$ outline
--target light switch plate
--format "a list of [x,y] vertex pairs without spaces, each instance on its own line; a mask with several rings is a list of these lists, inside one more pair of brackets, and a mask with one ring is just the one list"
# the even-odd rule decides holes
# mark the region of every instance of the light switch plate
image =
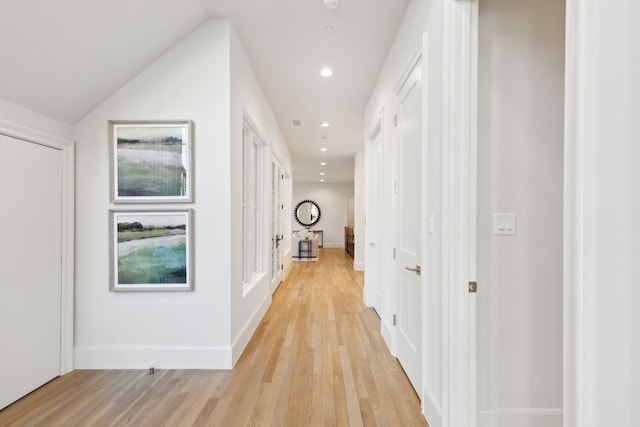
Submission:
[[494,218],[493,231],[494,235],[516,235],[516,213],[495,213]]

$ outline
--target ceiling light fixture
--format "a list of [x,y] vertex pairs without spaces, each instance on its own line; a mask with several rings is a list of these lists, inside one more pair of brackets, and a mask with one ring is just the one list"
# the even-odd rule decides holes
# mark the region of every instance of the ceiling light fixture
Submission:
[[333,10],[337,8],[339,1],[337,0],[323,0],[324,7],[329,10]]
[[326,164],[326,162],[321,162],[320,164],[321,166],[325,166]]
[[330,25],[326,25],[328,26],[323,27],[323,31],[327,34],[333,34],[336,28]]
[[324,147],[320,149],[320,151],[325,152],[327,151],[327,148],[324,148]]
[[320,73],[322,77],[331,77],[333,74],[332,68],[326,67],[322,69]]
[[330,126],[331,125],[327,122],[321,122],[320,125],[321,127],[326,128]]
[[326,174],[323,172],[321,172],[320,175],[323,176]]
[[326,181],[323,179],[322,179],[319,181],[323,183]]

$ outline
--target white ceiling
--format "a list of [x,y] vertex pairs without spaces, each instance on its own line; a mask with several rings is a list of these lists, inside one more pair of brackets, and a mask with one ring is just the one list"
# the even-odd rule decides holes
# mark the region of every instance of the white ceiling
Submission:
[[[0,0],[0,52],[3,65],[0,69],[0,98],[72,125],[205,20],[214,17],[230,18],[235,27],[258,76],[294,158],[294,182],[319,182],[321,169],[325,171],[326,182],[353,182],[353,156],[363,145],[363,113],[392,41],[410,0],[341,0],[337,9],[331,11],[324,8],[321,0],[51,0]],[[334,75],[328,79],[318,75],[323,66],[333,67]],[[322,31],[328,25],[335,27],[332,35]],[[325,120],[332,125],[324,130],[318,124]],[[290,122],[295,119],[301,121],[301,127],[293,127]],[[326,161],[328,166],[320,167],[320,161]],[[328,149],[326,153],[319,152],[323,146]]]

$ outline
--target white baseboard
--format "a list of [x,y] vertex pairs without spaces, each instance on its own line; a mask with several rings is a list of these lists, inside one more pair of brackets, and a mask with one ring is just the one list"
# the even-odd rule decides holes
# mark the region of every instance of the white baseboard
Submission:
[[344,248],[344,243],[323,243],[323,248]]
[[270,305],[272,300],[271,293],[267,293],[257,308],[247,321],[239,334],[235,338],[232,343],[232,365],[235,365],[245,348]]
[[158,369],[232,369],[231,347],[187,346],[76,346],[74,350],[74,369],[147,369],[152,366]]
[[560,408],[493,408],[489,409],[478,409],[477,427],[535,427],[539,426],[550,427],[563,427],[563,410]]
[[365,269],[365,263],[361,262],[354,262],[353,267],[355,271],[364,271]]
[[387,324],[384,320],[381,319],[381,333],[385,341],[387,346],[392,354],[395,356],[395,351],[394,347],[393,340],[392,326]]
[[422,403],[422,408],[423,414],[429,425],[438,426],[442,426],[442,411],[439,400],[437,400],[435,395],[429,388],[425,387],[423,390]]

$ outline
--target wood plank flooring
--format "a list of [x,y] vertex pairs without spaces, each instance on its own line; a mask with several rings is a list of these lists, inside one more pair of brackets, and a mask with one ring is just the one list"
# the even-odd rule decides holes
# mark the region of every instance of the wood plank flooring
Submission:
[[154,375],[141,370],[74,371],[49,383],[0,412],[0,426],[293,426],[427,426],[420,412],[420,402],[399,364],[389,353],[380,335],[380,322],[375,312],[362,304],[363,274],[352,270],[352,262],[343,249],[323,248],[318,262],[295,262],[290,274],[274,294],[273,303],[233,371],[189,370],[157,370]]

